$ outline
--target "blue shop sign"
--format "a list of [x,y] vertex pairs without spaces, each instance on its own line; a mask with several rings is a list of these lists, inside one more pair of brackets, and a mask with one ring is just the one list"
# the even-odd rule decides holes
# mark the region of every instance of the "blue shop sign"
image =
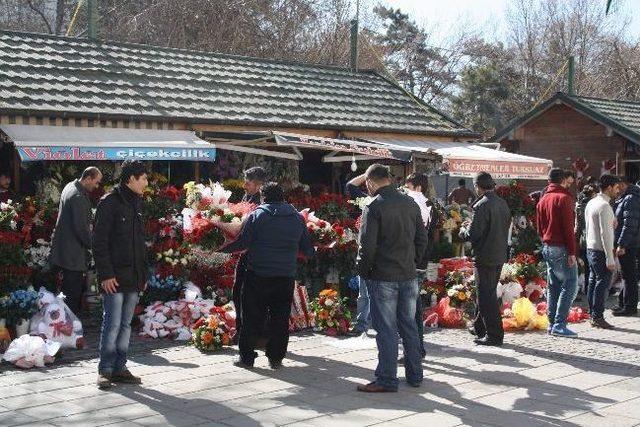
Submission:
[[216,148],[167,148],[145,147],[98,147],[76,146],[16,146],[22,162],[37,161],[53,161],[57,160],[78,161],[112,160],[116,161],[128,159],[168,161],[196,161],[213,162],[216,158]]

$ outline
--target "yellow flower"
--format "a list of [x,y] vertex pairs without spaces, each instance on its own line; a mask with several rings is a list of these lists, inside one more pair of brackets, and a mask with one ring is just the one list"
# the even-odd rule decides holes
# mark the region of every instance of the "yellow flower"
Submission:
[[462,301],[467,299],[467,296],[465,292],[461,291],[459,291],[457,296],[459,300],[463,300]]

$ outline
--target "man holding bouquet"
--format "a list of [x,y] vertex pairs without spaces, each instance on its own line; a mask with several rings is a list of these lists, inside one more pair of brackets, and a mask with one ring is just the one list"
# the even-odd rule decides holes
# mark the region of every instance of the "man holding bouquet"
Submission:
[[240,332],[239,345],[240,357],[235,365],[246,368],[252,368],[256,357],[255,348],[266,317],[268,341],[265,352],[273,369],[280,369],[287,350],[289,335],[288,324],[293,296],[298,251],[309,257],[313,256],[315,252],[305,222],[296,209],[285,201],[283,189],[275,181],[264,185],[261,190],[263,203],[247,217],[240,234],[236,240],[222,247],[219,251],[227,253],[246,251],[246,271],[243,284],[242,297],[242,312],[243,326]]
[[[261,167],[256,167],[248,168],[244,173],[244,181],[243,186],[245,193],[241,201],[257,205],[261,205],[261,199],[260,188],[266,180],[267,172]],[[241,329],[242,323],[241,309],[242,301],[242,290],[246,272],[246,253],[240,255],[236,266],[234,284],[232,294],[232,298],[236,312],[236,327],[237,333],[236,337],[238,337]]]

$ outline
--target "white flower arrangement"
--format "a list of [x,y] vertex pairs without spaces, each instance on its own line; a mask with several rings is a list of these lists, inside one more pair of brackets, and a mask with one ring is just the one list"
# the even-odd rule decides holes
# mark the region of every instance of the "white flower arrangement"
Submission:
[[49,263],[49,259],[51,248],[49,243],[42,239],[37,239],[36,244],[26,249],[25,252],[27,260],[27,266],[30,268],[39,270],[44,271],[48,271],[50,267]]

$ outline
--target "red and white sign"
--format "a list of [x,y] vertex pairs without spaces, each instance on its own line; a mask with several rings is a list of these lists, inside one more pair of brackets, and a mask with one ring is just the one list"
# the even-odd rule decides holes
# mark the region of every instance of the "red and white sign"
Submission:
[[471,159],[450,158],[444,160],[444,168],[451,176],[468,177],[473,177],[480,172],[487,172],[491,174],[494,179],[523,179],[546,180],[552,165],[547,162],[526,162]]

